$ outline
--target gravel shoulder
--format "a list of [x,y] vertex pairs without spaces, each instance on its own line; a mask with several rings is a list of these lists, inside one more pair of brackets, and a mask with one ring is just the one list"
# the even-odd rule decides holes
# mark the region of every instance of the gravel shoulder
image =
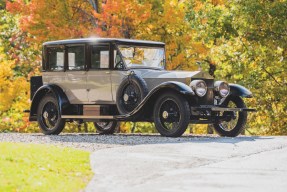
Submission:
[[[0,133],[0,142],[17,142],[26,143],[49,144],[59,146],[76,148],[92,152],[96,151],[100,149],[119,147],[128,146],[148,144],[160,144],[173,143],[196,142],[203,142],[213,140],[215,141],[223,139],[219,137],[203,135],[198,136],[194,135],[187,135],[177,138],[171,138],[163,137],[158,134],[120,134],[110,135],[88,134],[83,133],[71,134],[49,135],[44,135],[41,133],[31,133],[33,134],[25,133]],[[248,137],[244,139],[249,140]],[[236,141],[236,138],[233,139]]]
[[87,151],[92,152],[96,151],[96,150],[114,147],[119,147],[123,145],[119,144],[112,144],[112,141],[109,142],[110,139],[105,136],[86,134],[70,134],[52,135],[34,134],[30,134],[10,133],[1,133],[0,136],[0,142],[12,142],[29,143],[42,144],[46,144],[64,147],[70,147]]

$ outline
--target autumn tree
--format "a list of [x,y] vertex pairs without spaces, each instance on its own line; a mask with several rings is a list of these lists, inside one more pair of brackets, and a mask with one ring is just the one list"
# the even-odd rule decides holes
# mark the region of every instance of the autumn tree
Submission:
[[194,34],[187,22],[185,18],[186,7],[184,1],[180,2],[176,0],[117,0],[95,1],[89,0],[83,1],[67,0],[69,1],[35,0],[28,1],[28,3],[22,0],[17,0],[12,3],[8,3],[7,7],[10,12],[21,14],[21,26],[23,31],[26,31],[36,37],[33,40],[41,43],[48,40],[94,36],[101,37],[118,37],[142,39],[164,41],[167,46],[167,60],[169,69],[197,69],[195,62],[206,53],[206,48],[203,43],[193,38]]
[[41,43],[45,41],[52,40],[64,39],[69,38],[77,38],[87,36],[93,32],[93,28],[96,24],[93,15],[94,11],[95,11],[88,0],[84,1],[70,0],[65,1],[59,0],[33,0],[29,1],[17,0],[13,2],[7,3],[7,9],[12,13],[21,15],[20,22],[21,29],[26,32],[28,32],[34,37],[36,41]]
[[285,35],[286,29],[282,26],[286,21],[286,1],[272,1],[264,2],[248,0],[241,0],[237,1],[227,1],[223,4],[219,4],[215,5],[208,1],[201,4],[200,10],[195,11],[190,9],[189,17],[189,21],[199,33],[198,38],[202,39],[210,49],[208,56],[216,65],[217,69],[215,73],[216,77],[232,82],[241,84],[252,90],[255,98],[247,100],[249,106],[258,109],[258,112],[251,114],[251,119],[248,126],[253,132],[263,134],[287,134],[286,118],[284,112],[286,109],[286,79],[285,75],[286,71],[286,50],[287,40]]
[[191,45],[192,37],[192,32],[188,26],[185,20],[185,8],[184,3],[179,2],[174,0],[155,0],[151,2],[152,6],[151,11],[151,16],[143,25],[146,30],[137,30],[136,37],[140,39],[149,39],[158,41],[162,41],[166,43],[167,65],[168,69],[190,69],[194,67],[195,62],[193,59],[194,50]]
[[22,112],[29,107],[29,84],[27,81],[30,76],[38,73],[38,65],[35,61],[39,56],[39,52],[34,50],[34,45],[27,42],[30,36],[26,33],[22,33],[18,26],[18,22],[17,17],[15,17],[9,13],[4,8],[0,12],[1,17],[0,18],[0,119],[0,130],[9,130],[26,131],[32,128],[27,118]]
[[[254,98],[247,101],[250,107],[258,108],[258,112],[251,115],[249,126],[250,133],[271,134],[287,134],[287,120],[286,116],[287,102],[286,69],[287,42],[285,25],[287,20],[286,11],[287,4],[286,0],[278,1],[264,1],[242,0],[233,1],[221,0],[209,0],[205,1],[195,0],[184,1],[170,0],[87,0],[80,1],[72,0],[21,0],[7,1],[0,0],[0,9],[2,9],[0,21],[1,42],[0,46],[2,78],[3,85],[10,85],[13,90],[13,82],[20,78],[28,79],[31,75],[39,73],[41,43],[45,41],[70,38],[77,38],[93,36],[100,37],[118,37],[162,41],[166,43],[167,69],[197,70],[196,61],[201,61],[203,69],[218,78],[231,82],[242,84],[254,92]],[[5,104],[5,114],[18,99],[13,99]],[[27,86],[23,92],[29,92]],[[24,98],[28,98],[27,93]]]

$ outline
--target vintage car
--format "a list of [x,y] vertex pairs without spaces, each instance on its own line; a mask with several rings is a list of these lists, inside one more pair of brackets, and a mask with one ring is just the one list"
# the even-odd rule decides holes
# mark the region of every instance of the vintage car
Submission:
[[44,134],[59,134],[65,126],[65,122],[93,122],[99,133],[106,134],[114,133],[120,121],[145,122],[154,122],[156,128],[161,135],[171,137],[177,137],[182,135],[190,124],[213,124],[217,133],[222,136],[234,137],[240,134],[244,129],[247,119],[247,112],[254,109],[247,109],[242,97],[248,98],[252,97],[252,92],[240,85],[227,83],[223,81],[216,81],[207,73],[200,71],[166,71],[165,44],[160,42],[124,39],[102,38],[84,38],[47,42],[43,44],[42,76],[35,76],[31,78],[31,96],[30,121],[38,121],[40,128]]

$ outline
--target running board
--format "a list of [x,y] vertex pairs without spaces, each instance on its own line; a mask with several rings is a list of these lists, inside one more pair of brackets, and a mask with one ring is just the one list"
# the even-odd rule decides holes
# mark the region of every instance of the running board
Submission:
[[241,111],[239,112],[244,111],[251,111],[249,112],[255,111],[253,112],[257,111],[255,109],[245,108],[226,108],[218,107],[214,107],[210,109],[213,111],[224,111],[222,112],[227,111]]
[[92,116],[76,115],[62,115],[61,118],[64,119],[114,119],[114,116]]
[[235,111],[233,112],[237,111],[241,112],[244,111],[252,112],[256,112],[256,109],[246,108],[233,108],[217,107],[213,107],[204,106],[200,107],[191,107],[191,110],[201,111],[204,110],[219,111],[221,112],[228,111]]

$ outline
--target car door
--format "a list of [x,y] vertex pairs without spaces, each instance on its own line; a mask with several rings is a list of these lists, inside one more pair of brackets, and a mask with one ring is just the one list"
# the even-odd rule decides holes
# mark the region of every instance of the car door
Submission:
[[67,52],[66,56],[67,60],[67,69],[65,73],[66,79],[65,83],[66,91],[66,95],[68,96],[70,103],[74,104],[87,103],[88,103],[87,79],[86,62],[86,56],[85,45],[67,45],[66,48]]
[[89,70],[87,76],[87,80],[88,98],[90,103],[103,104],[109,104],[113,103],[112,95],[111,90],[111,81],[110,58],[110,48],[109,44],[98,44],[94,45],[90,45],[90,61],[91,59]]

